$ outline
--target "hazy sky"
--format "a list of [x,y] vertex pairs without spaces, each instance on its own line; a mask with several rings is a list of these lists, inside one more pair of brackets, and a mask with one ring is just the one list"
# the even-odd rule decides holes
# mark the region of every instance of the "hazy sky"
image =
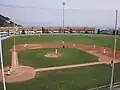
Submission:
[[[62,2],[66,2],[65,9],[65,25],[68,26],[87,26],[106,27],[114,27],[115,17],[115,9],[120,9],[120,0],[2,0],[0,1],[0,5],[2,4],[9,5],[18,5],[28,7],[37,7],[35,8],[20,8],[6,7],[0,6],[0,12],[0,13],[11,18],[11,20],[12,20],[20,24],[30,26],[34,26],[34,25],[38,26],[42,25],[47,26],[62,26]],[[53,9],[39,9],[41,8],[55,8]],[[76,9],[78,10],[75,10]]]

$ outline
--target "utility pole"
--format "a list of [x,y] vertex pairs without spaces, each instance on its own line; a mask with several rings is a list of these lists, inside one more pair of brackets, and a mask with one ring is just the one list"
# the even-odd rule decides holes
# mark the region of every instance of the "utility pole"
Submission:
[[117,24],[118,20],[117,22],[118,18],[118,10],[116,10],[116,14],[115,23],[115,29],[114,42],[114,48],[113,55],[113,59],[111,65],[112,63],[112,70],[111,77],[110,86],[110,90],[112,90],[113,86],[114,74],[114,65],[115,63],[114,62],[116,58],[116,40],[117,42],[116,38],[117,28]]
[[64,2],[62,3],[63,7],[63,32],[64,30],[65,23],[64,16],[64,10],[66,3]]

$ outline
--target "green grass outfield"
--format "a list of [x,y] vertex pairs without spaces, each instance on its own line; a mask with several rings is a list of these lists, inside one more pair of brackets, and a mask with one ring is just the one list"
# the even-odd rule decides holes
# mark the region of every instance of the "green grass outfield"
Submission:
[[[7,89],[10,90],[86,90],[86,89],[95,87],[107,84],[109,84],[110,80],[110,66],[106,65],[96,65],[96,66],[75,68],[69,69],[60,70],[52,71],[43,72],[37,73],[37,74],[36,78],[35,78],[31,80],[22,82],[14,83],[8,83],[7,85]],[[119,76],[120,76],[119,70],[116,70],[115,75],[115,79],[118,79],[114,81],[118,81],[120,80]],[[120,68],[120,64],[119,66],[117,63],[116,68]],[[2,86],[1,84],[0,86],[0,90],[4,90],[1,88]],[[101,88],[100,90],[102,90]]]
[[[107,84],[109,84],[110,80],[110,76],[111,70],[110,65],[95,65],[97,66],[84,67],[80,68],[76,68],[61,70],[52,71],[42,72],[38,73],[37,76],[33,80],[22,82],[7,84],[7,86],[8,90],[47,90],[86,90],[87,88],[91,88],[102,85]],[[113,48],[114,37],[112,36],[93,36],[92,38],[89,36],[79,36],[81,35],[73,36],[68,36],[64,35],[60,36],[61,35],[55,36],[57,35],[50,36],[46,36],[42,35],[44,36],[26,36],[16,37],[16,44],[34,43],[47,42],[60,42],[64,40],[66,42],[79,43],[90,44],[94,44]],[[13,37],[3,41],[3,48],[4,64],[5,66],[10,64],[11,60],[11,54],[10,49],[12,48],[13,42]],[[120,81],[120,64],[116,64],[115,67],[115,75],[114,77],[115,81]],[[117,50],[120,50],[120,37],[117,37]],[[0,83],[0,90],[3,90],[2,85],[2,83]]]
[[[16,44],[19,44],[32,43],[48,42],[62,42],[64,40],[66,42],[78,43],[91,44],[101,45],[102,46],[109,47],[113,48],[114,38],[113,36],[94,36],[91,38],[90,36],[76,35],[71,36],[73,35],[41,35],[40,37],[38,36],[17,36],[16,39]],[[11,54],[10,49],[12,48],[13,42],[13,37],[12,37],[10,38],[9,38],[5,40],[1,41],[3,42],[3,48],[4,64],[5,66],[10,64],[11,60]],[[117,49],[120,50],[120,37],[117,37]]]
[[35,68],[42,68],[47,67],[60,66],[64,65],[77,64],[92,62],[99,61],[96,59],[99,59],[95,56],[90,54],[75,48],[64,48],[64,49],[62,48],[58,49],[58,52],[63,54],[63,56],[56,58],[49,58],[44,56],[46,53],[55,52],[55,49],[53,48],[54,49],[48,48],[45,49],[31,50],[20,51],[18,52],[19,64],[31,66]]

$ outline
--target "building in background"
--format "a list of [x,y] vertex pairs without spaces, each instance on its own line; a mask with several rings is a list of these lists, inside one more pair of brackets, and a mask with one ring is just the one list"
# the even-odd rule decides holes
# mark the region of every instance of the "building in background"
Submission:
[[[61,27],[18,27],[18,32],[21,32],[23,30],[27,33],[41,33],[42,32],[42,28],[46,29],[45,30],[45,32],[50,33],[70,33],[71,30],[73,34],[74,33],[95,33],[95,30],[97,30],[93,27],[63,27],[65,28]],[[8,31],[9,29],[9,32],[14,32],[15,29],[16,31],[15,27],[0,27],[0,30],[3,31]]]

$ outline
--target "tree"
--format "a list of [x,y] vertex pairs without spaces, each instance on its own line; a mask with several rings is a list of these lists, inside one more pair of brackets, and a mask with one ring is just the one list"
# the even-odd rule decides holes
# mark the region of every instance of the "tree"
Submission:
[[10,21],[10,26],[14,26],[14,22]]
[[119,33],[119,31],[117,29],[116,35],[120,34]]
[[62,32],[66,33],[65,30]]
[[34,30],[34,27],[32,27],[32,30]]
[[[116,32],[116,35],[120,34],[119,33],[118,29]],[[113,35],[115,35],[115,30],[113,30]]]
[[9,24],[8,22],[4,21],[3,23],[3,27],[4,25],[5,27],[10,25]]
[[69,32],[72,33],[72,29],[71,27]]
[[9,30],[7,31],[8,33],[8,37],[9,35]]
[[61,28],[59,28],[59,33],[61,33]]
[[45,29],[46,28],[42,27],[42,33],[45,33]]
[[98,29],[97,32],[97,34],[100,34],[100,29]]
[[5,18],[8,22],[10,19],[11,18],[5,17]]
[[[14,22],[10,20],[11,19],[0,14],[0,26],[4,26],[5,27],[10,26],[14,26],[14,23],[17,27],[17,23],[16,25]],[[19,26],[21,26],[20,24]]]
[[113,30],[113,35],[115,35],[115,30]]
[[21,27],[23,26],[18,24],[15,26]]
[[88,31],[86,29],[85,33],[88,34]]
[[23,29],[21,34],[25,34],[25,29],[24,31]]
[[49,33],[49,30],[47,29],[46,28],[45,33]]
[[4,26],[4,20],[1,20],[0,18],[0,26]]

